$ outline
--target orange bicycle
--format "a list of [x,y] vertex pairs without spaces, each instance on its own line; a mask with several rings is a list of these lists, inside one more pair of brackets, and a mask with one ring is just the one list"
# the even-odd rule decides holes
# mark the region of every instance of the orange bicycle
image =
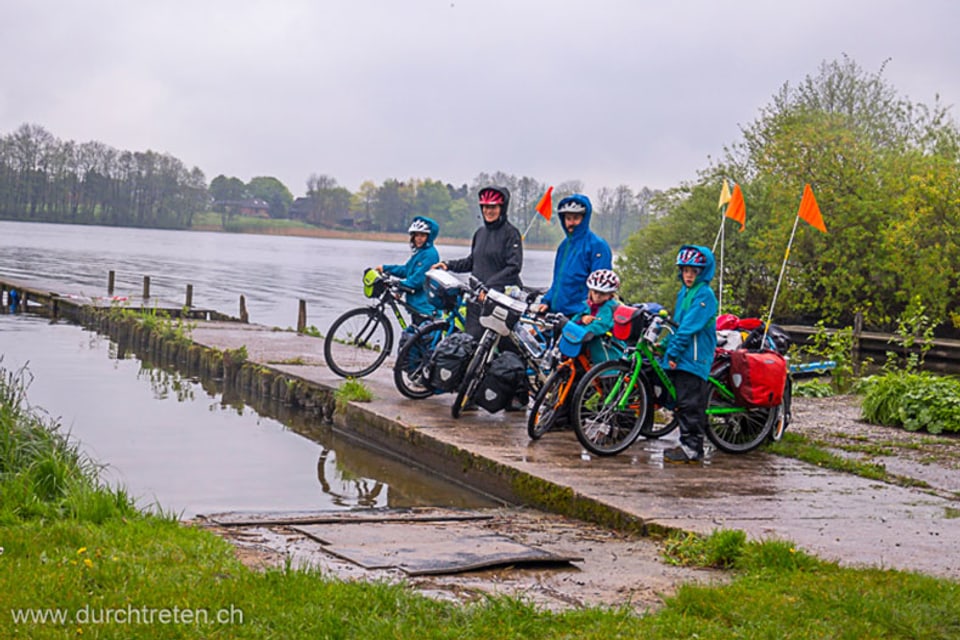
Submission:
[[569,400],[577,382],[592,365],[585,344],[595,336],[585,327],[571,322],[565,322],[560,338],[549,356],[552,360],[546,368],[553,370],[536,395],[528,415],[527,426],[528,435],[533,440],[537,440],[551,430],[563,428],[569,424]]

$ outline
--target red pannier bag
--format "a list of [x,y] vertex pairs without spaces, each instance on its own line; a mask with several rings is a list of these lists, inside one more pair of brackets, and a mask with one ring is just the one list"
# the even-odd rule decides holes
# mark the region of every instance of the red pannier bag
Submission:
[[785,358],[775,351],[751,351],[744,349],[738,349],[730,352],[730,383],[739,404],[750,407],[774,407],[781,404],[786,383],[788,367]]

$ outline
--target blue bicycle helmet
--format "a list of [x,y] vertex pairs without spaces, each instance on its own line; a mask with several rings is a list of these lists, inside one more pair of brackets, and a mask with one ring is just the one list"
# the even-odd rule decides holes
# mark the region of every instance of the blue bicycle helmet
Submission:
[[689,266],[701,269],[705,268],[708,262],[707,257],[697,248],[689,246],[685,246],[677,253],[676,265],[679,267]]

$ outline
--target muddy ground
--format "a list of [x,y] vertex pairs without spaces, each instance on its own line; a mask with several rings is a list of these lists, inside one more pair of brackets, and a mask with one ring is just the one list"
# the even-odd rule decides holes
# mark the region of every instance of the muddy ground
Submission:
[[[320,543],[287,526],[219,527],[204,523],[234,543],[242,560],[251,567],[278,566],[290,558],[294,564],[319,567],[324,573],[348,580],[385,580],[405,583],[429,596],[469,603],[489,593],[519,595],[545,608],[556,610],[596,605],[627,606],[641,612],[658,606],[684,582],[716,583],[730,579],[724,572],[676,567],[664,561],[660,540],[627,535],[560,516],[530,510],[506,508],[485,512],[490,517],[480,525],[483,529],[510,537],[519,542],[558,554],[584,558],[568,564],[532,567],[509,566],[442,576],[409,576],[398,569],[368,570],[328,553]],[[796,398],[794,408],[794,422],[790,428],[837,454],[879,464],[902,482],[917,481],[921,489],[960,501],[960,437],[908,433],[902,430],[862,423],[857,398],[849,396],[817,399]]]

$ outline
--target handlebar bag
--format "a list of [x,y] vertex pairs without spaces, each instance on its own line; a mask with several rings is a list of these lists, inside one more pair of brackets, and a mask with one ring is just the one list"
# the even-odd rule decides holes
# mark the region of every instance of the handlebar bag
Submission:
[[456,277],[445,270],[439,269],[435,269],[426,271],[426,287],[429,300],[436,308],[454,312],[461,291],[465,289],[465,285]]
[[386,284],[381,275],[375,269],[369,268],[364,271],[363,278],[363,291],[365,296],[369,298],[378,298],[384,291]]
[[569,358],[577,357],[580,353],[584,345],[593,335],[586,326],[571,321],[564,324],[558,344],[558,347],[562,355]]
[[471,358],[476,349],[477,341],[470,333],[454,333],[444,338],[435,348],[431,358],[428,380],[430,386],[437,390],[451,392],[458,388]]
[[480,324],[485,328],[490,329],[503,336],[507,336],[519,320],[521,316],[527,309],[527,305],[505,294],[495,290],[489,290],[486,295],[481,311]]
[[614,311],[614,323],[613,334],[615,338],[628,342],[635,342],[639,341],[650,324],[652,319],[658,315],[665,308],[658,303],[650,302],[631,305],[620,305]]
[[782,401],[787,378],[787,363],[785,358],[778,353],[770,350],[758,351],[751,351],[744,349],[738,349],[730,352],[730,382],[738,403],[744,406],[762,408],[778,406]]

